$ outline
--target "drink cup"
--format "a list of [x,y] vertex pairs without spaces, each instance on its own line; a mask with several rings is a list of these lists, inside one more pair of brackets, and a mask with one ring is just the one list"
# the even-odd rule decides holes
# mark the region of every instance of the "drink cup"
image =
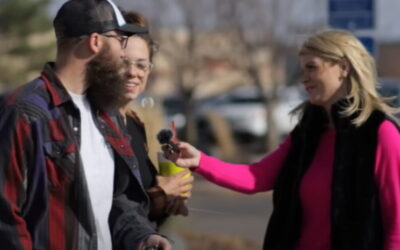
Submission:
[[[173,162],[167,159],[162,152],[158,152],[157,157],[158,155],[158,162],[160,175],[166,177],[174,175],[180,172],[185,170],[186,169],[178,166]],[[183,176],[183,178],[187,178],[191,176],[191,171]]]
[[[158,160],[160,175],[163,176],[171,176],[176,174],[180,172],[185,170],[186,169],[178,166],[173,162],[167,159],[162,152],[158,152]],[[191,175],[190,171],[188,174],[184,175],[184,178],[186,178],[190,176]]]

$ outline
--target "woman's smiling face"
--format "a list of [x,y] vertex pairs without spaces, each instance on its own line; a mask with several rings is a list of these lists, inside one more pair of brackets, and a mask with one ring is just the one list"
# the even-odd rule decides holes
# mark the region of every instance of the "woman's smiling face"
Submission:
[[344,79],[346,78],[347,74],[344,68],[338,63],[334,63],[317,56],[310,54],[300,54],[300,63],[302,71],[302,77],[301,82],[308,94],[310,103],[324,107],[328,111],[330,110],[330,106],[338,100],[345,97],[347,93]]
[[138,36],[131,36],[129,39],[128,44],[125,50],[126,58],[130,61],[130,65],[127,74],[127,81],[125,85],[125,97],[130,100],[137,98],[145,89],[147,84],[148,78],[151,68],[149,65],[151,64],[150,59],[150,51],[148,45],[144,39]]

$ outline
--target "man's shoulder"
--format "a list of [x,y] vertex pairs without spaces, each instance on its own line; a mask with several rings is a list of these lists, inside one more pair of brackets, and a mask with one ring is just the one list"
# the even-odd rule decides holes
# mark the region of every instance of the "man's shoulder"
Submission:
[[44,81],[40,78],[37,78],[25,84],[20,86],[6,94],[5,98],[4,96],[4,101],[7,106],[24,104],[25,103],[30,103],[36,99],[37,98],[43,99],[44,98],[48,97],[47,91],[46,90]]
[[40,78],[37,78],[11,91],[5,95],[2,102],[3,110],[4,111],[23,113],[26,115],[33,115],[41,113],[40,111],[47,110],[49,106],[50,99],[50,95],[46,89],[44,81]]

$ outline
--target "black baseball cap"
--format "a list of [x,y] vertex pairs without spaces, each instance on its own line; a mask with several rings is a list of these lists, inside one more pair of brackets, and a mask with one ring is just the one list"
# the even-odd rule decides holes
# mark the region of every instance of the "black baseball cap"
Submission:
[[148,33],[148,29],[131,24],[127,24],[121,12],[115,4],[110,0],[70,0],[65,2],[58,12],[53,22],[54,27],[57,39],[62,38],[67,38],[78,37],[91,34],[92,33],[103,33],[112,30],[118,30],[128,34],[144,34]]

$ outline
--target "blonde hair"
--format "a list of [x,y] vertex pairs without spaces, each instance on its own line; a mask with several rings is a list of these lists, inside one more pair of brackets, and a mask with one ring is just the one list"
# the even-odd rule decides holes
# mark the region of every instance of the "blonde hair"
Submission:
[[381,110],[398,124],[398,119],[393,115],[399,111],[395,108],[390,106],[386,103],[386,99],[381,97],[377,91],[376,87],[377,81],[377,75],[375,61],[362,44],[354,35],[346,31],[345,30],[326,30],[315,34],[308,38],[303,44],[300,50],[299,54],[311,54],[334,63],[338,63],[343,62],[343,60],[347,61],[350,67],[349,73],[347,77],[350,85],[347,98],[352,100],[342,113],[346,117],[354,117],[352,123],[357,127],[363,124],[370,116],[374,110]]

